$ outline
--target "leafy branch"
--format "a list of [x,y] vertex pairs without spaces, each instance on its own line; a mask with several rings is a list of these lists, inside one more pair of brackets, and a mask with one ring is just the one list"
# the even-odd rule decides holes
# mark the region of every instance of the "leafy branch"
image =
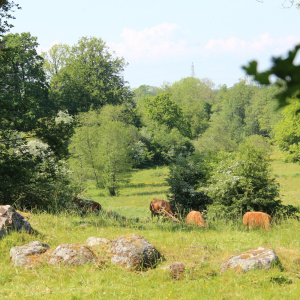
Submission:
[[273,66],[268,70],[264,72],[258,72],[257,69],[258,64],[257,61],[251,61],[248,65],[242,67],[246,72],[249,75],[253,76],[255,81],[259,82],[261,84],[266,86],[271,85],[270,76],[272,75],[277,77],[276,85],[280,87],[281,91],[276,96],[279,102],[279,108],[283,107],[289,104],[288,99],[294,97],[300,100],[300,65],[295,65],[294,62],[296,56],[300,48],[300,44],[296,45],[294,49],[288,52],[287,58],[277,57],[272,57]]

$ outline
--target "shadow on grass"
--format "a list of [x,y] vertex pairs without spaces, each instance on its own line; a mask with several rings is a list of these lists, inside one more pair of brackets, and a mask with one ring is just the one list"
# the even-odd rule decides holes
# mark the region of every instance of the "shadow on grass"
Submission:
[[80,226],[84,224],[89,226],[100,227],[109,227],[114,226],[118,227],[133,228],[141,230],[145,229],[143,224],[140,222],[139,218],[129,218],[122,215],[113,211],[108,211],[102,210],[101,212],[96,214],[92,213],[89,214],[84,216],[84,219],[77,221],[72,221],[73,226]]
[[167,185],[164,183],[152,183],[146,184],[148,183],[129,183],[130,184],[126,185],[126,188],[136,188],[153,187],[164,187]]
[[202,227],[193,226],[183,223],[178,223],[171,220],[163,219],[157,220],[155,219],[153,220],[149,217],[141,219],[139,218],[129,218],[122,215],[113,211],[107,211],[103,210],[97,214],[92,214],[86,215],[80,220],[72,221],[72,225],[75,227],[84,225],[96,227],[118,227],[129,228],[137,230],[144,231],[156,229],[162,231],[175,232],[179,231],[184,232],[199,231],[207,230]]
[[153,191],[147,192],[131,193],[129,194],[123,193],[123,195],[134,196],[147,196],[149,195],[150,196],[151,194],[153,199],[154,198],[156,198],[153,195],[158,194],[167,193],[167,190],[162,190],[160,191]]

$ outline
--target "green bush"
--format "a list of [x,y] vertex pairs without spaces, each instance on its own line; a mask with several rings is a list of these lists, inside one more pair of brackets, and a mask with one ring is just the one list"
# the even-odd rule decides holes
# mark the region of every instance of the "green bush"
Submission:
[[198,191],[199,184],[203,184],[206,180],[208,170],[204,163],[202,157],[197,155],[185,157],[180,156],[175,164],[170,166],[170,171],[169,175],[166,179],[170,187],[171,198],[174,198],[173,204],[175,203],[177,209],[182,212],[187,211],[193,210],[202,211],[206,209],[207,205],[211,203],[210,198],[202,191]]
[[223,217],[239,217],[248,211],[261,211],[274,216],[279,213],[283,213],[294,214],[293,210],[289,209],[283,205],[279,197],[279,185],[271,175],[269,161],[264,151],[256,148],[248,144],[244,144],[237,153],[226,154],[215,164],[211,178],[210,177],[208,187],[203,189],[213,200],[213,204],[209,209],[209,213]]

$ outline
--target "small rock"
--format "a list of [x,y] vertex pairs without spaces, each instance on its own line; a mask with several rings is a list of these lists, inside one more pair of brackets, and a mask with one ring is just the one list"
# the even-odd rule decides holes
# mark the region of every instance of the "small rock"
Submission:
[[49,249],[48,245],[38,241],[34,241],[22,246],[17,246],[10,249],[10,256],[11,262],[14,262],[14,266],[22,266],[27,267],[31,266],[39,255],[43,253]]
[[179,280],[183,278],[184,277],[185,265],[183,263],[179,262],[174,262],[169,266],[170,274],[173,279]]
[[109,251],[113,256],[111,260],[113,264],[117,264],[123,267],[132,269],[137,270],[143,270],[149,268],[154,268],[162,258],[162,255],[156,250],[152,244],[143,237],[137,234],[127,234],[116,239],[111,242],[110,250]]
[[221,271],[223,272],[227,269],[233,269],[238,272],[245,271],[256,268],[261,269],[267,269],[271,268],[271,266],[279,263],[278,258],[274,251],[268,248],[261,247],[253,249],[232,257],[231,257],[221,265]]
[[0,207],[0,238],[7,234],[11,231],[15,230],[16,231],[23,231],[23,230],[29,233],[31,233],[33,230],[29,222],[11,206],[9,205],[3,205],[1,206]]
[[95,261],[96,257],[96,256],[93,251],[88,248],[88,247],[80,245],[76,245],[64,244],[59,246],[55,249],[55,250],[50,259],[49,264],[59,264],[61,263],[73,265],[79,265],[86,264],[90,262]]

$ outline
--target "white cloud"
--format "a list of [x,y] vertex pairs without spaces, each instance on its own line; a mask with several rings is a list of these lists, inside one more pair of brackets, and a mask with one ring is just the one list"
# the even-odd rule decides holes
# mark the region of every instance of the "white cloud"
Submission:
[[292,49],[295,45],[300,43],[300,36],[289,35],[283,38],[274,38],[268,33],[262,34],[252,39],[243,39],[233,36],[228,38],[212,39],[206,42],[198,39],[197,46],[194,45],[195,39],[192,40],[193,45],[188,40],[190,32],[181,28],[180,26],[174,23],[163,23],[153,27],[140,30],[136,30],[128,28],[124,28],[121,34],[121,42],[117,43],[108,43],[108,46],[115,51],[118,56],[124,57],[126,61],[135,62],[142,62],[148,64],[159,63],[176,59],[178,60],[190,57],[221,57],[225,54],[235,55],[233,57],[247,57],[251,56],[256,57],[264,54],[271,56],[284,55],[288,50]]
[[114,49],[117,55],[124,57],[127,59],[146,60],[159,60],[188,54],[189,51],[186,40],[179,38],[180,35],[185,34],[177,24],[169,23],[163,23],[156,26],[139,31],[132,29],[124,28],[121,35],[122,39],[122,43],[110,43],[109,46]]
[[269,34],[267,33],[261,35],[250,41],[244,39],[240,39],[236,37],[231,37],[227,39],[212,39],[208,41],[204,48],[208,51],[211,51],[215,53],[233,53],[240,56],[252,54],[268,53],[272,53],[272,55],[283,54],[289,49],[290,49],[300,42],[300,37],[292,36],[288,36],[284,38],[277,39],[271,38]]

